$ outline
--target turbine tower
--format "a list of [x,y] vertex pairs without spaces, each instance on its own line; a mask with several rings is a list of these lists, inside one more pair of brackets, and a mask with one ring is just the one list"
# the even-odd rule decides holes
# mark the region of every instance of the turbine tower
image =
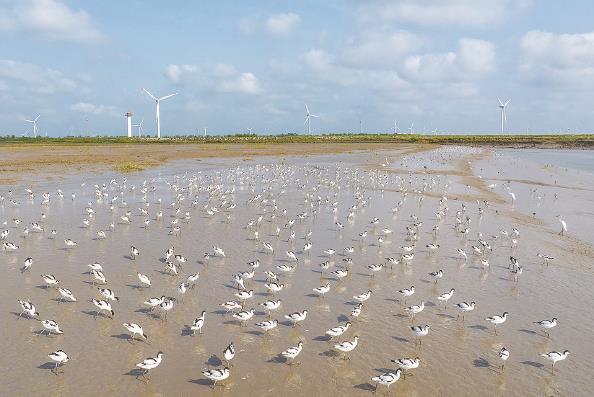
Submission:
[[506,117],[506,108],[509,103],[511,99],[508,99],[504,104],[498,97],[499,106],[501,113],[501,131],[502,135],[505,131]]
[[308,134],[311,134],[311,117],[319,118],[319,116],[317,115],[311,114],[308,108],[307,104],[305,104],[306,114],[306,116],[304,124],[307,124],[308,130]]
[[128,138],[132,138],[132,115],[134,115],[130,112],[126,112],[124,116],[126,117],[127,121],[127,134]]
[[32,120],[26,119],[24,121],[32,123],[33,127],[33,133],[34,137],[37,137],[37,120],[39,119],[40,115],[39,115]]
[[175,93],[159,98],[157,98],[145,89],[143,88],[144,92],[150,96],[154,101],[155,99],[156,107],[156,118],[157,134],[157,138],[159,139],[161,138],[160,129],[160,103],[161,101],[177,95],[177,93]]

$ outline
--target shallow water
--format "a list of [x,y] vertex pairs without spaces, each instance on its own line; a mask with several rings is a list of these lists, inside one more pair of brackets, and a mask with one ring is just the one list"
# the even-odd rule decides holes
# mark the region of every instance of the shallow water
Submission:
[[[422,365],[390,388],[399,396],[517,395],[589,395],[593,384],[589,376],[594,369],[594,348],[591,343],[593,286],[592,256],[575,250],[577,235],[558,237],[553,218],[538,223],[520,222],[513,214],[530,213],[537,200],[519,189],[526,184],[511,184],[523,200],[490,205],[479,218],[476,201],[465,202],[472,232],[465,235],[454,233],[455,215],[463,202],[449,199],[447,216],[440,222],[436,216],[440,196],[469,190],[460,176],[438,174],[453,167],[448,163],[473,153],[437,151],[403,158],[399,152],[361,153],[283,159],[259,158],[252,162],[222,159],[205,162],[179,162],[125,178],[120,175],[84,175],[59,182],[27,182],[13,189],[14,206],[7,197],[0,211],[0,220],[7,219],[8,239],[21,247],[14,253],[2,253],[0,314],[4,317],[1,395],[97,395],[133,395],[137,396],[206,394],[227,395],[372,395],[371,377],[395,368],[390,359],[420,356]],[[262,262],[249,286],[256,294],[245,308],[255,307],[257,314],[244,328],[221,310],[220,303],[235,299],[232,274],[249,269],[247,263],[256,259]],[[340,341],[359,335],[359,345],[346,361],[335,353],[323,332],[349,319],[354,296],[371,289],[373,293],[362,314]],[[263,269],[277,271],[286,287],[277,295],[284,303],[274,316],[282,324],[267,337],[254,324],[267,318],[256,304],[270,298],[265,294]],[[116,318],[96,317],[90,298],[101,298],[86,273],[91,262],[102,263],[108,283],[121,300],[113,304]],[[411,214],[422,222],[412,263],[377,273],[372,279],[366,266],[402,254],[401,245],[409,245],[404,228],[412,223]],[[322,300],[311,291],[322,283],[318,263],[331,259],[336,268],[343,266],[343,247],[355,247],[349,278],[339,281],[329,276],[332,289]],[[415,324],[431,324],[431,332],[417,346],[396,290],[415,285],[416,293],[406,304],[426,303],[426,309],[416,317]],[[223,349],[232,341],[237,349],[229,380],[213,392],[201,369],[220,366]],[[36,320],[18,319],[18,299],[31,299],[44,319],[56,319],[65,333],[59,336],[36,336],[42,325]],[[178,298],[166,320],[144,310],[142,301],[161,294]],[[57,290],[41,288],[43,274],[52,273],[79,298],[77,302],[59,303]],[[170,246],[189,259],[177,277],[164,273],[163,252]],[[163,350],[163,363],[150,374],[150,383],[136,379],[135,364]],[[479,231],[494,247],[487,270],[471,252]],[[497,172],[514,173],[496,156],[477,162],[486,178],[497,178]],[[143,326],[151,343],[127,342],[122,322],[137,322]],[[72,357],[60,375],[51,374],[48,353],[61,348]],[[539,352],[569,349],[573,355],[557,365],[554,377]],[[304,347],[296,365],[288,366],[277,354],[303,339]],[[547,340],[531,322],[554,316],[561,321]],[[201,272],[197,286],[182,297],[175,290],[188,274]],[[307,320],[293,329],[283,318],[284,314],[308,308]],[[525,270],[515,284],[507,268],[510,254],[518,257]],[[476,300],[477,309],[458,321],[453,303]],[[294,250],[299,258],[295,271],[283,275],[275,266],[288,263],[286,250]],[[187,327],[204,309],[207,313],[202,335],[190,336]],[[582,190],[585,198],[564,195],[564,211],[570,213],[592,194]],[[497,336],[485,317],[509,311],[509,320],[498,328]],[[182,218],[187,210],[191,215],[178,236],[169,236],[171,220]],[[45,231],[22,237],[24,226],[42,218]],[[504,372],[500,374],[498,351],[504,345],[512,352]],[[439,307],[436,296],[453,288],[457,289],[447,308]],[[499,232],[514,227],[521,231],[516,247]],[[287,242],[290,228],[284,226],[302,212],[308,216],[294,225],[295,241]],[[152,288],[138,288],[137,271],[150,275]],[[258,241],[246,224],[262,215]],[[97,212],[89,228],[82,225],[88,204]],[[224,248],[227,257],[202,257],[215,245]],[[443,268],[445,276],[436,285],[426,273]],[[23,273],[18,270],[27,256],[35,258],[31,270]],[[116,224],[105,240],[96,240],[96,231]],[[536,256],[539,251],[557,258],[547,267]],[[96,200],[94,184],[104,184],[107,197]],[[308,230],[313,244],[310,254],[301,252]],[[384,227],[395,231],[382,244],[377,241]],[[147,208],[151,221],[145,229],[139,207]],[[63,239],[77,240],[79,246],[65,251]],[[131,244],[142,253],[135,261],[128,258]],[[130,225],[117,222],[128,209],[132,214]],[[264,252],[262,242],[269,241],[275,249],[273,256]],[[466,249],[468,261],[456,258],[456,248]],[[50,205],[42,204],[41,193],[51,192]],[[436,241],[441,248],[431,253],[425,245]],[[30,184],[36,196],[32,201],[24,191]],[[330,247],[337,250],[332,259],[322,252]],[[351,223],[346,218],[350,208],[357,204]],[[140,192],[144,181],[156,190]],[[55,196],[57,187],[65,192],[63,200]],[[211,216],[206,211],[214,206],[221,211]],[[154,220],[157,210],[163,210],[162,221]],[[110,211],[109,199],[120,196]],[[55,239],[48,238],[50,229],[57,229]],[[437,237],[431,233],[434,225],[440,225]],[[368,236],[362,241],[358,233],[368,230]],[[396,216],[390,210],[402,201]],[[16,217],[24,222],[16,228],[13,221]],[[438,172],[428,176],[423,166]],[[378,225],[369,224],[373,217],[379,217]],[[279,238],[274,232],[277,226],[282,228]],[[338,231],[335,221],[345,225]]]
[[590,173],[594,173],[594,152],[591,150],[561,150],[539,149],[507,149],[499,151],[501,154],[540,164],[546,166],[553,166],[569,168],[576,170],[586,171]]

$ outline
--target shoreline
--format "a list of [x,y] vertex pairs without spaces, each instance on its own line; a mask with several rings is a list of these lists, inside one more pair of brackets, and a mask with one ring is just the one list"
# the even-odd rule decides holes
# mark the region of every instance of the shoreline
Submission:
[[[463,145],[452,137],[436,136],[432,137],[424,136],[366,136],[364,140],[345,141],[351,136],[329,137],[315,136],[237,137],[177,138],[173,139],[129,138],[20,138],[16,139],[0,138],[0,185],[12,185],[25,178],[44,179],[63,176],[81,172],[102,173],[107,172],[130,173],[161,166],[173,160],[193,160],[198,161],[211,158],[241,158],[246,162],[262,156],[311,156],[369,151],[399,150],[406,154],[428,151],[436,148],[457,146],[490,149],[543,149],[594,150],[594,139],[583,141],[579,140],[551,143],[549,139],[566,139],[570,136],[542,136],[542,142],[534,145],[516,142],[478,143],[475,136],[469,136]],[[427,143],[428,137],[433,141],[448,138],[453,138],[448,143]],[[422,142],[408,142],[406,138],[422,139]],[[280,139],[291,139],[281,143]]]

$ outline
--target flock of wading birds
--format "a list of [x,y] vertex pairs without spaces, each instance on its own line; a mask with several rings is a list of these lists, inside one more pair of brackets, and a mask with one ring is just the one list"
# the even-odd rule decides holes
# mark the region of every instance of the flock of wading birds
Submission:
[[[168,204],[156,198],[158,179],[145,180],[137,186],[128,182],[126,178],[93,185],[93,200],[89,201],[81,215],[83,228],[96,227],[99,216],[104,212],[113,221],[105,228],[96,232],[95,240],[107,240],[116,228],[139,223],[135,215],[142,219],[141,227],[157,231],[164,228],[150,228],[155,223],[169,223],[166,228],[174,240],[197,212],[202,216],[232,223],[231,214],[242,206],[255,209],[257,216],[242,227],[262,248],[261,252],[273,255],[278,251],[278,246],[286,243],[286,259],[273,270],[262,270],[266,278],[265,288],[271,298],[258,304],[267,313],[257,313],[254,308],[247,309],[255,294],[248,284],[259,270],[260,259],[246,263],[249,270],[228,275],[238,289],[233,299],[220,304],[243,328],[256,315],[267,315],[266,319],[255,323],[266,335],[280,324],[272,315],[283,305],[277,295],[287,287],[283,279],[303,267],[300,257],[308,256],[315,242],[309,229],[302,238],[305,242],[301,250],[295,251],[293,247],[301,240],[296,235],[296,226],[305,224],[323,211],[331,212],[338,234],[347,225],[352,227],[363,222],[358,238],[360,245],[381,245],[391,238],[394,230],[381,226],[379,217],[362,222],[358,216],[363,209],[372,205],[370,197],[365,197],[365,189],[382,190],[389,186],[401,192],[400,200],[390,211],[396,217],[406,201],[418,199],[419,207],[423,202],[425,192],[438,189],[446,190],[449,182],[444,184],[441,177],[390,176],[380,171],[363,171],[340,166],[332,171],[326,168],[282,165],[239,167],[209,175],[202,172],[175,176],[165,184],[172,201]],[[351,256],[356,247],[344,247],[341,265],[336,265],[337,250],[333,248],[322,250],[327,259],[319,264],[321,284],[312,290],[321,297],[331,292],[333,287],[351,274],[353,266],[365,267],[371,277],[396,265],[412,266],[423,221],[412,214],[405,227],[405,242],[398,256],[386,258],[381,264],[354,265]],[[18,253],[19,245],[13,241],[26,238],[30,233],[42,233],[53,239],[64,236],[64,250],[75,250],[78,244],[67,236],[68,230],[58,231],[47,225],[43,211],[39,220],[28,223],[18,218],[3,222],[0,236],[6,254]],[[495,239],[503,247],[517,247],[521,233],[515,228],[510,232],[503,230],[497,235],[485,239],[479,231],[470,249],[457,248],[459,261],[466,261],[470,255],[476,256],[487,270]],[[89,301],[95,306],[95,317],[114,318],[119,299],[116,292],[108,287],[108,278],[99,262],[87,265],[93,284],[98,284],[97,296]],[[184,265],[190,261],[172,246],[164,252],[165,273],[183,280],[177,288],[177,296],[182,296],[199,284],[200,273],[182,275]],[[404,357],[392,360],[398,369],[370,378],[378,385],[390,386],[420,365],[420,357]],[[352,297],[357,303],[352,310],[349,321],[330,327],[326,332],[329,342],[345,335],[363,311],[374,291],[370,290]],[[44,318],[29,299],[18,299],[22,311],[18,317],[39,320],[41,327],[39,334],[60,335],[64,333],[56,320]],[[437,242],[441,226],[451,212],[445,192],[434,211],[436,223],[432,230],[433,242],[424,246],[429,253],[436,252],[441,248]],[[212,387],[228,378],[236,350],[231,342],[223,351],[225,366],[203,370],[203,375],[213,381]],[[460,209],[455,211],[452,232],[469,240],[472,220],[471,211],[462,203]],[[163,295],[141,302],[150,312],[159,311],[162,321],[180,300]],[[42,274],[46,288],[56,288],[60,301],[75,302],[80,300],[53,274]],[[21,206],[17,196],[33,202],[38,200],[38,193],[29,188],[23,195],[10,191],[0,197],[0,204],[8,209]],[[160,351],[153,357],[149,357],[138,363],[138,379],[149,381],[148,374],[162,363],[165,354]],[[301,212],[291,217],[280,205],[283,200],[296,200],[297,196],[285,194],[292,184],[302,195]],[[355,335],[332,346],[345,360],[358,347],[359,337]],[[138,322],[126,322],[121,325],[130,333],[130,340],[148,340],[149,336]],[[304,344],[300,341],[280,353],[289,365],[296,364]],[[41,193],[41,211],[56,201],[67,201],[62,190]],[[51,371],[57,374],[70,357],[64,350],[58,350],[47,355],[55,363]],[[545,352],[539,355],[551,362],[551,373],[557,362],[568,358],[569,350]],[[430,331],[430,325],[410,325],[410,330],[419,346]],[[508,318],[508,311],[484,318],[493,325],[495,335]],[[515,283],[522,274],[523,268],[516,257],[511,256],[508,269]],[[294,327],[307,319],[308,309],[283,315]],[[206,310],[188,326],[192,334],[202,333],[206,320]],[[536,322],[548,339],[550,330],[558,325],[557,317]],[[223,248],[214,245],[212,252],[205,253],[202,262],[206,267],[211,259],[226,256]],[[472,301],[454,304],[462,317],[475,310],[476,303]],[[404,308],[412,320],[426,308],[424,301]],[[415,286],[396,291],[403,304],[415,295]],[[352,200],[341,217],[339,210],[341,192],[348,192]],[[148,275],[138,272],[139,287],[151,288],[153,281]],[[126,198],[139,191],[140,196],[138,212],[132,209]],[[499,353],[502,373],[511,353],[503,346]],[[438,302],[446,304],[453,296],[456,290],[452,288],[437,297]],[[36,258],[28,257],[23,261],[22,272],[32,272]],[[248,192],[249,197],[243,204],[235,201],[237,187]],[[477,201],[476,217],[481,217],[490,203]],[[428,274],[437,284],[445,272],[440,269]],[[139,249],[131,245],[129,258],[133,260],[142,255]],[[554,260],[551,256],[537,253],[545,265]],[[263,228],[271,229],[266,242],[260,239]],[[73,193],[70,198],[74,203],[77,196]]]

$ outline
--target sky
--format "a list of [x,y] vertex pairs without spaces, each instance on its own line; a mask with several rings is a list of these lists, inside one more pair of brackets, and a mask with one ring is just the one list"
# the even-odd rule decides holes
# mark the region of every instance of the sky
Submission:
[[372,133],[393,131],[395,122],[401,132],[433,133],[500,133],[499,99],[508,101],[506,132],[591,132],[594,125],[594,2],[590,0],[388,0],[213,1],[99,0],[0,0],[0,135],[31,133],[31,124],[23,121],[40,115],[38,126],[41,135],[126,135],[125,112],[132,112],[135,125],[143,120],[144,134],[155,134],[155,103],[141,90],[145,88],[157,97],[179,93],[161,103],[161,135],[202,134],[206,126],[209,135],[237,133],[305,133],[305,103],[318,118],[311,119],[313,133],[358,132]]

